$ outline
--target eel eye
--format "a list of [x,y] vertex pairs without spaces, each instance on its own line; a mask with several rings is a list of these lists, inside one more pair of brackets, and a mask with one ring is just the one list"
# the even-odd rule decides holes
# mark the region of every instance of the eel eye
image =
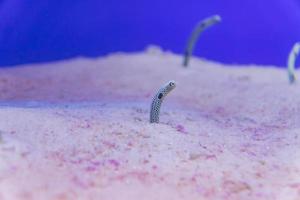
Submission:
[[171,82],[170,81],[169,86],[173,87],[171,86],[174,86],[174,84],[175,83]]
[[164,96],[163,95],[161,92],[158,96],[158,99],[160,99]]

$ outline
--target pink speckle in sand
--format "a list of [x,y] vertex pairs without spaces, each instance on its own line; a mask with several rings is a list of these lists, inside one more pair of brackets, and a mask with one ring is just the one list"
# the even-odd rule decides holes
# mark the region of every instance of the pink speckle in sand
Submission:
[[185,130],[184,126],[183,126],[179,124],[179,125],[176,126],[176,130],[181,133],[186,134],[187,134],[186,130]]
[[110,164],[116,168],[117,168],[121,165],[120,164],[117,160],[111,159],[112,160],[108,160],[109,165]]

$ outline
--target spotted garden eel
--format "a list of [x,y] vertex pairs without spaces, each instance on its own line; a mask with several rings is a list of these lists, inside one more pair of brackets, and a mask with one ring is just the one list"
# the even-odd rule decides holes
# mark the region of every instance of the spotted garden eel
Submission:
[[194,48],[195,44],[197,41],[201,33],[208,28],[213,25],[221,21],[221,17],[219,15],[215,15],[201,21],[197,24],[190,37],[187,44],[184,54],[184,60],[183,64],[186,68],[188,66],[190,58],[192,55]]
[[159,117],[161,105],[164,99],[167,95],[169,93],[176,87],[176,85],[175,81],[169,81],[168,83],[163,86],[163,87],[159,89],[157,93],[154,97],[152,101],[150,115],[150,123],[159,123]]
[[295,44],[292,49],[289,55],[287,64],[288,66],[288,75],[289,81],[292,85],[294,83],[296,79],[295,72],[295,64],[298,54],[299,56],[300,50],[300,42],[299,42]]

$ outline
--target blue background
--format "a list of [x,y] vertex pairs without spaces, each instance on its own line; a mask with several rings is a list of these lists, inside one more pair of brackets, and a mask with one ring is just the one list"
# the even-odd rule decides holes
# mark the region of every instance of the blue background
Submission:
[[143,50],[149,44],[156,44],[177,53],[182,53],[189,35],[195,24],[200,20],[215,13],[221,15],[223,19],[222,23],[206,31],[200,38],[196,47],[195,55],[226,63],[278,65],[284,67],[289,52],[293,44],[300,39],[300,0],[183,0],[165,1],[161,0],[141,1],[121,0],[60,0],[0,0],[0,66],[4,67],[17,64],[51,61],[74,57],[79,55],[94,57],[117,51],[126,51],[130,52]]

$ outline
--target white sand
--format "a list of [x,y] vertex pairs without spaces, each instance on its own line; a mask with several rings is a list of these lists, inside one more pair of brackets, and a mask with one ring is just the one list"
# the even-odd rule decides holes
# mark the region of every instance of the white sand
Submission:
[[[238,66],[227,66],[194,58],[189,68],[183,68],[181,56],[151,48],[146,52],[135,54],[118,53],[100,59],[86,59],[80,58],[62,62],[24,66],[0,70],[0,200],[18,199],[51,200],[79,199],[98,200],[133,199],[146,200],[150,199],[169,200],[186,199],[190,200],[215,199],[250,199],[279,200],[300,199],[300,84],[289,85],[286,70],[270,67]],[[159,87],[170,80],[176,80],[177,86],[163,102],[160,124],[149,124],[149,109],[152,98]]]

